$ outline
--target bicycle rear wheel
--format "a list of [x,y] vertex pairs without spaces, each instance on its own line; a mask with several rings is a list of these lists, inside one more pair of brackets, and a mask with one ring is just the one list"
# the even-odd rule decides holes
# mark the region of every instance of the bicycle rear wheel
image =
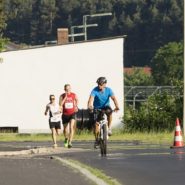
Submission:
[[100,146],[101,156],[106,156],[107,154],[107,125],[104,124],[102,128],[103,130],[103,139],[100,139]]

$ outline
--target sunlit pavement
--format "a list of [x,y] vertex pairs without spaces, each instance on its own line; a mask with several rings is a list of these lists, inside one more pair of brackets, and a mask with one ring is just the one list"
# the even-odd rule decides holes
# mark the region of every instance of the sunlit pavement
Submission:
[[0,184],[3,185],[57,185],[72,185],[76,184],[85,185],[91,185],[92,183],[84,176],[70,168],[67,167],[58,162],[59,161],[52,160],[49,158],[40,158],[12,157],[0,158]]
[[[49,160],[49,156],[54,155],[58,156],[62,158],[67,158],[77,160],[83,163],[92,167],[97,168],[101,170],[106,174],[118,180],[121,184],[130,185],[184,185],[185,169],[185,148],[174,149],[170,149],[170,146],[166,145],[158,145],[146,143],[140,143],[139,141],[127,142],[122,141],[112,142],[108,142],[108,153],[107,157],[101,157],[99,149],[93,150],[93,141],[83,141],[79,142],[73,142],[73,149],[65,149],[66,152],[53,153],[35,156],[31,158],[24,159],[24,163],[28,163],[32,160],[41,160],[43,165],[46,165]],[[11,151],[11,147],[15,150],[23,149],[51,147],[51,142],[24,142],[4,143],[0,142],[0,151],[3,151],[3,146],[6,151]],[[6,165],[8,158],[0,158],[1,167]],[[19,159],[14,160],[13,158],[9,158],[13,163]],[[1,177],[4,171],[0,171],[0,175]],[[61,165],[61,172],[63,167]],[[61,147],[63,144],[61,141]],[[60,168],[58,165],[56,168]],[[54,163],[51,164],[55,165]]]
[[[184,179],[185,175],[185,148],[174,149],[170,149],[170,146],[166,145],[152,145],[148,143],[140,143],[135,141],[133,142],[109,142],[109,149],[107,157],[101,158],[99,150],[94,150],[86,152],[83,152],[77,155],[74,153],[68,153],[60,155],[61,157],[65,157],[78,160],[92,167],[97,168],[104,171],[108,175],[119,180],[122,184],[129,185],[184,185],[185,183]],[[90,144],[85,145],[83,142],[82,147],[86,146],[90,147]]]
[[64,165],[55,160],[53,160],[51,156],[59,153],[72,152],[79,153],[77,152],[82,150],[77,148],[69,151],[69,149],[61,147],[61,146],[56,149],[52,148],[52,142],[0,142],[0,185],[13,185],[17,184],[22,185],[53,185],[51,184],[58,185],[72,185],[76,184],[85,185],[92,185],[93,183],[87,178],[80,173],[75,170]]

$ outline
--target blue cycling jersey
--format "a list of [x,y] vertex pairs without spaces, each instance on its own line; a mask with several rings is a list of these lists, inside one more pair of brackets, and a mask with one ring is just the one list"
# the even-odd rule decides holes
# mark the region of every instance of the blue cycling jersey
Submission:
[[99,109],[105,108],[106,106],[110,106],[110,102],[109,98],[114,95],[114,94],[111,88],[107,87],[104,87],[106,88],[102,91],[100,91],[98,87],[99,86],[95,87],[92,91],[90,95],[94,97],[94,101],[93,104],[94,108]]

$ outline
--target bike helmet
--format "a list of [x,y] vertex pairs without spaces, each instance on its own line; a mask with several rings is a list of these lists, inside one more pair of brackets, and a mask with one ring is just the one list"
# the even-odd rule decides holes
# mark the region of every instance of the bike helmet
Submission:
[[107,79],[104,77],[99,77],[96,82],[97,82],[98,85],[103,85],[101,84],[107,83]]

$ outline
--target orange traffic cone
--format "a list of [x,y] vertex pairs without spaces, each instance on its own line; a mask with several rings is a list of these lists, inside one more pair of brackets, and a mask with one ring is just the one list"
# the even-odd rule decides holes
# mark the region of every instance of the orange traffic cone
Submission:
[[184,147],[183,138],[182,137],[182,133],[179,121],[178,117],[176,120],[176,126],[174,138],[174,145],[170,147],[173,148],[180,148]]

